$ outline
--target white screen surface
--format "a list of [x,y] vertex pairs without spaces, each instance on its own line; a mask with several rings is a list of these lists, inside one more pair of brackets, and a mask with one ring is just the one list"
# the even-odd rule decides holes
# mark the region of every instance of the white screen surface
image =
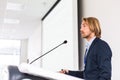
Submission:
[[42,60],[42,67],[45,68],[52,70],[57,70],[63,68],[73,68],[73,24],[72,17],[73,19],[72,12],[72,0],[64,0],[60,2],[52,11],[44,20],[42,24],[43,32],[43,37],[42,41],[43,47],[42,45],[43,49],[43,54],[55,47],[62,43],[65,39],[66,40],[69,42],[66,44],[64,44],[59,47],[43,57]]

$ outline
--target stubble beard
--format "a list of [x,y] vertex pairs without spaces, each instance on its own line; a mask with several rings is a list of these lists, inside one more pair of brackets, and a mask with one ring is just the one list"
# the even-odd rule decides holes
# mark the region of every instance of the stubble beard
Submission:
[[81,33],[82,38],[88,39],[88,37],[89,39],[91,34],[87,34]]

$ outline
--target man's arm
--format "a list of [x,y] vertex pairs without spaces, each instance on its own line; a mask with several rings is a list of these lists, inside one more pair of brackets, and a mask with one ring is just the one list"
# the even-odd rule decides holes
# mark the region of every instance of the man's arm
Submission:
[[82,71],[70,71],[67,73],[66,74],[73,76],[78,77],[83,79],[84,77],[84,72]]
[[99,73],[99,77],[100,76],[99,80],[111,80],[111,61],[112,53],[110,48],[106,42],[105,44],[98,49],[98,55],[97,53],[98,57],[97,55],[98,59],[97,57],[98,61],[97,59],[98,62],[100,75]]

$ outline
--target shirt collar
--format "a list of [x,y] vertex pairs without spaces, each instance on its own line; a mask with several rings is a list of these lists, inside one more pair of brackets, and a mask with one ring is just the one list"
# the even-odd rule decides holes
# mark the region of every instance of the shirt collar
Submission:
[[89,48],[96,37],[92,37],[94,38],[90,39],[90,41],[87,41],[86,46],[85,44],[86,49],[90,49]]

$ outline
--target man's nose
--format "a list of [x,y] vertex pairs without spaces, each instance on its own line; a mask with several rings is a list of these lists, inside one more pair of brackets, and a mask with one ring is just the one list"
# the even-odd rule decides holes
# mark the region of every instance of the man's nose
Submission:
[[80,28],[80,31],[82,31],[82,25]]

